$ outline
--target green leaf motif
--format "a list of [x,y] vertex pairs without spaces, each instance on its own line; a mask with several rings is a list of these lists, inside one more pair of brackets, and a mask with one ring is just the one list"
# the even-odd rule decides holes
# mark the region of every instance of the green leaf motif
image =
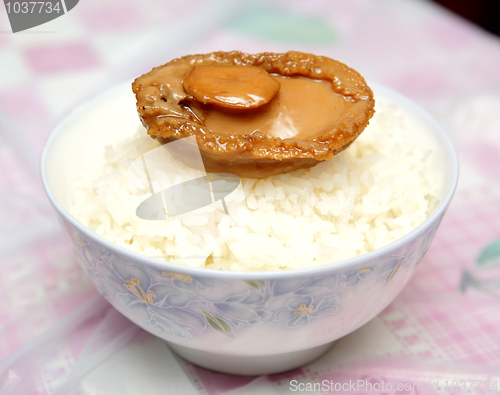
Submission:
[[236,338],[234,334],[230,325],[220,317],[214,315],[202,310],[202,312],[204,315],[207,322],[212,328],[221,333],[228,336],[229,337],[234,339]]
[[247,284],[257,289],[258,289],[264,286],[264,281],[258,280],[254,280],[256,281],[245,281]]
[[385,285],[386,284],[391,280],[394,278],[398,271],[401,266],[402,260],[392,269],[392,270],[386,279]]
[[495,266],[500,265],[500,239],[497,239],[485,247],[481,253],[477,261],[477,265],[483,268],[491,268]]
[[321,18],[293,13],[286,12],[276,9],[267,9],[257,8],[232,19],[228,24],[229,28],[236,32],[244,35],[274,40],[284,42],[323,44],[335,42],[338,37],[328,22]]

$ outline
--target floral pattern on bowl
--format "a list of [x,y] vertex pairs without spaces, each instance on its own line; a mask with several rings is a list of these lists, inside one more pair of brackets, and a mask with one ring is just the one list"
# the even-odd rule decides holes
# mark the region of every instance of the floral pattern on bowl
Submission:
[[[313,277],[299,276],[288,278],[255,279],[251,280],[238,279],[224,280],[201,275],[195,276],[183,272],[182,265],[177,272],[162,270],[136,262],[123,255],[110,252],[93,239],[79,232],[68,222],[61,218],[62,225],[82,268],[89,276],[101,294],[116,308],[139,326],[171,342],[189,345],[189,341],[219,333],[232,340],[248,335],[248,328],[262,326],[277,331],[301,331],[324,319],[334,323],[337,315],[350,316],[348,310],[357,311],[360,305],[365,304],[367,297],[377,301],[373,310],[366,311],[371,318],[379,313],[403,287],[426,252],[440,220],[433,224],[412,243],[374,261],[369,261],[359,269],[348,268],[341,270],[332,265],[321,275]],[[347,326],[339,337],[357,328]]]

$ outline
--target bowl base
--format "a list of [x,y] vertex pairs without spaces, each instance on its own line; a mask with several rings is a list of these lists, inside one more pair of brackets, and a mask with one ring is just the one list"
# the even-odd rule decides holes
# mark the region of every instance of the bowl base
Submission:
[[284,372],[298,368],[307,364],[318,358],[325,353],[332,347],[334,342],[309,349],[281,354],[267,355],[248,355],[238,356],[227,354],[201,351],[167,342],[169,348],[182,358],[198,366],[218,372],[238,375],[253,376],[275,374]]

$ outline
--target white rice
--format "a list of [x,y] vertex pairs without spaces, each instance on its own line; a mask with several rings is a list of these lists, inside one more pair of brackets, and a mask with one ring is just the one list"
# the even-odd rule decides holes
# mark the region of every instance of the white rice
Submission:
[[310,267],[339,261],[360,255],[384,246],[400,238],[422,223],[438,204],[437,194],[442,176],[433,165],[436,154],[436,143],[427,131],[416,128],[412,121],[404,116],[395,104],[377,100],[376,113],[367,128],[349,148],[332,159],[307,170],[302,170],[261,180],[242,179],[240,187],[226,199],[229,216],[225,212],[220,201],[185,215],[175,216],[162,221],[149,221],[138,218],[135,212],[140,201],[130,193],[127,172],[131,162],[159,144],[143,132],[130,141],[106,148],[106,164],[90,171],[86,168],[77,181],[71,214],[83,224],[101,236],[121,246],[148,256],[197,267],[228,270],[274,270]]

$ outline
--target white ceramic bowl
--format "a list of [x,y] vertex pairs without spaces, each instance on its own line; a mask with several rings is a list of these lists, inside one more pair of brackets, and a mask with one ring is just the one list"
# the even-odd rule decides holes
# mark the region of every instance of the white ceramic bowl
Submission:
[[135,99],[128,84],[119,86],[89,101],[72,112],[58,125],[47,140],[40,160],[43,185],[80,264],[102,295],[120,312],[142,328],[167,341],[174,351],[189,361],[212,370],[235,374],[252,375],[277,373],[302,366],[324,353],[333,342],[365,324],[390,304],[409,280],[426,252],[453,195],[458,179],[458,159],[451,140],[437,121],[416,104],[390,89],[371,82],[376,98],[383,98],[396,103],[435,137],[442,162],[440,170],[444,175],[439,195],[440,204],[424,223],[402,238],[380,249],[352,259],[313,268],[278,272],[230,272],[193,268],[150,258],[120,247],[95,234],[70,215],[67,209],[75,175],[103,156],[105,146],[135,132],[140,125],[135,109]]

